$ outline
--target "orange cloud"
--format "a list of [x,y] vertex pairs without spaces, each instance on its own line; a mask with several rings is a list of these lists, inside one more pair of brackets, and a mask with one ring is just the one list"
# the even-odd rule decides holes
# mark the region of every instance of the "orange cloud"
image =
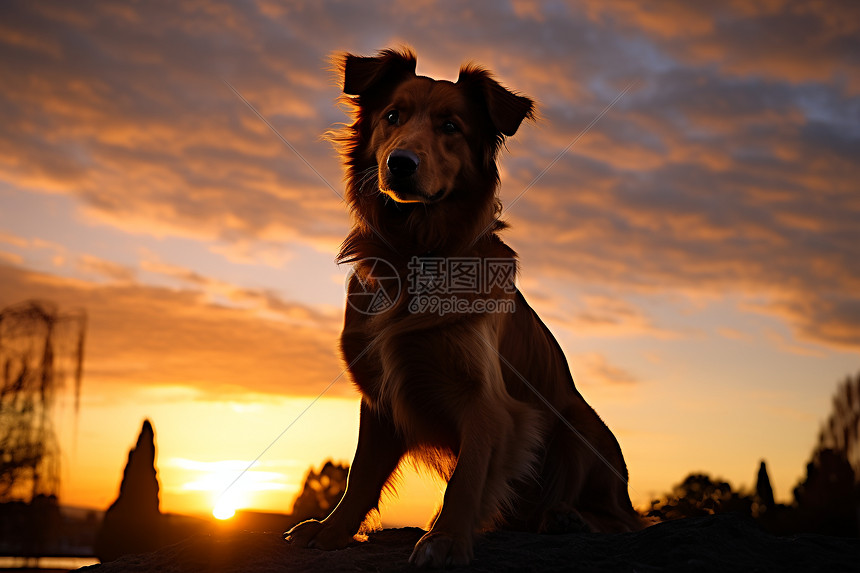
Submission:
[[92,274],[108,279],[112,282],[127,283],[131,283],[135,281],[136,273],[132,268],[109,261],[90,255],[82,255],[78,258],[77,265],[78,270],[86,274]]
[[[51,56],[0,33],[0,42],[6,42],[8,58],[0,58],[0,69],[16,79],[2,90],[4,132],[0,139],[0,180],[21,188],[70,194],[84,201],[84,212],[96,221],[149,234],[218,238],[240,237],[313,242],[319,236],[327,245],[345,233],[347,218],[339,198],[220,81],[225,75],[215,67],[198,66],[181,54],[193,51],[201,62],[209,44],[224,36],[225,28],[251,39],[247,15],[227,4],[204,10],[194,27],[158,10],[127,7],[122,10],[94,6],[85,20],[75,8],[51,5],[34,12],[23,6],[10,17],[27,22],[34,38],[50,38],[61,47]],[[229,79],[326,178],[339,186],[340,168],[328,145],[318,140],[330,123],[321,120],[315,97],[308,97],[307,89],[328,91],[327,110],[337,93],[320,75],[317,61],[307,66],[315,71],[292,82],[260,82],[257,76],[238,75]],[[260,53],[252,43],[243,49],[243,59],[280,78],[283,61]],[[178,49],[170,43],[198,42],[202,44]],[[144,21],[165,15],[160,28]],[[146,29],[166,37],[153,43]]]
[[579,296],[574,304],[569,303],[570,295],[566,293],[561,294],[558,285],[564,283],[564,279],[547,284],[539,284],[528,276],[521,281],[530,301],[544,319],[550,322],[553,327],[559,326],[580,336],[606,338],[640,338],[652,340],[666,340],[680,338],[684,334],[656,325],[654,320],[642,306],[638,306],[616,295],[602,294],[584,294]]
[[588,353],[576,355],[573,368],[574,372],[574,377],[577,384],[591,385],[596,384],[632,384],[640,382],[634,375],[624,369],[614,365],[608,362],[605,356],[595,353]]
[[[48,275],[0,264],[0,307],[34,297],[54,301],[62,309],[85,309],[88,315],[87,349],[85,374],[89,385],[168,385],[198,388],[205,394],[217,395],[250,392],[303,395],[317,395],[344,370],[335,347],[341,317],[324,315],[316,311],[280,300],[270,294],[246,291],[235,296],[240,303],[256,303],[231,307],[210,302],[201,290],[190,289],[178,290],[145,286],[128,282],[104,284]],[[130,278],[112,267],[90,260],[92,267],[114,278]],[[349,395],[353,391],[346,375],[332,390],[329,395]]]
[[700,65],[716,65],[725,73],[742,76],[758,76],[796,83],[835,80],[846,82],[852,93],[857,94],[860,82],[847,71],[857,66],[849,54],[860,48],[860,11],[854,3],[830,4],[812,1],[802,2],[727,2],[719,4],[692,3],[676,0],[654,6],[631,1],[607,3],[589,2],[587,11],[595,21],[602,23],[612,22],[647,35],[673,56],[685,62]]
[[[399,34],[374,32],[382,7],[313,5],[247,7],[218,2],[173,9],[152,5],[14,5],[0,29],[0,73],[13,79],[0,90],[0,181],[13,189],[73,195],[85,221],[147,236],[177,235],[204,241],[229,260],[280,265],[291,255],[283,243],[302,243],[332,252],[349,227],[346,211],[339,197],[341,172],[333,152],[318,136],[345,115],[333,105],[338,90],[326,66],[327,54],[342,48],[366,53],[403,37],[419,50],[419,72],[453,77],[464,59],[487,65],[506,84],[537,99],[542,120],[522,126],[503,161],[503,198],[515,198],[632,79],[639,82],[505,214],[514,226],[507,236],[538,275],[586,282],[593,292],[682,292],[707,297],[733,292],[768,300],[768,311],[819,343],[845,345],[860,329],[850,304],[858,278],[853,247],[857,238],[856,151],[860,125],[851,95],[860,75],[851,55],[859,49],[857,8],[793,2],[702,4],[666,2],[654,7],[630,2],[554,7],[531,3],[432,9],[432,3],[406,3],[384,13]],[[322,175],[322,181],[220,80],[228,79]],[[187,285],[251,308],[251,297],[225,284]],[[117,280],[127,271],[82,259],[78,266]],[[641,310],[637,320],[625,316],[641,332],[656,332]],[[613,322],[586,315],[597,332]],[[450,42],[438,43],[439,28],[450,30]]]
[[17,265],[21,265],[24,261],[23,257],[19,254],[0,251],[0,260],[8,264]]

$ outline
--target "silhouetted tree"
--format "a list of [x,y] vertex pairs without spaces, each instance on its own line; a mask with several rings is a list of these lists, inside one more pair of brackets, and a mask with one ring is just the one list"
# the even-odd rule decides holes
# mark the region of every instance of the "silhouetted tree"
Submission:
[[314,471],[313,467],[309,469],[303,488],[295,500],[291,516],[295,524],[310,519],[324,519],[337,504],[345,492],[349,466],[345,464],[335,464],[329,459],[322,467],[319,472]]
[[102,562],[111,561],[125,554],[148,552],[158,548],[166,542],[165,531],[165,520],[159,509],[159,487],[155,462],[155,451],[154,430],[149,420],[145,420],[135,447],[130,450],[123,476],[118,497],[106,512],[96,543],[95,553]]
[[761,460],[757,479],[756,490],[756,494],[761,503],[765,504],[767,506],[772,506],[775,504],[773,490],[769,478],[765,461]]
[[857,435],[860,430],[860,373],[854,378],[849,377],[838,386],[833,398],[831,412],[821,429],[817,445],[807,466],[807,475],[794,490],[796,512],[794,530],[844,536],[855,536],[860,534],[860,440]]
[[855,478],[860,478],[860,426],[860,373],[853,379],[849,376],[837,389],[832,401],[832,410],[827,420],[823,425],[819,435],[817,450],[829,449],[840,453],[847,460],[854,470]]
[[807,476],[794,490],[797,512],[795,529],[800,531],[842,536],[858,536],[858,509],[860,509],[860,500],[855,482],[855,472],[840,450],[823,449],[816,451],[812,459],[807,466]]
[[755,494],[753,508],[753,517],[761,517],[766,511],[771,510],[776,506],[774,495],[767,470],[766,461],[761,460],[757,477]]
[[59,449],[52,421],[52,411],[56,394],[63,385],[67,373],[71,372],[74,379],[76,412],[78,405],[82,378],[85,320],[84,313],[60,314],[55,306],[47,302],[30,301],[0,310],[0,374],[2,381],[0,388],[0,503],[14,500],[27,502],[38,496],[56,496],[59,488]]
[[82,312],[60,314],[55,305],[47,302],[30,301],[0,309],[0,530],[4,551],[14,551],[21,555],[39,555],[48,542],[59,520],[59,508],[60,452],[52,417],[56,393],[63,387],[67,374],[71,373],[74,381],[75,413],[78,409],[83,367],[85,316]]

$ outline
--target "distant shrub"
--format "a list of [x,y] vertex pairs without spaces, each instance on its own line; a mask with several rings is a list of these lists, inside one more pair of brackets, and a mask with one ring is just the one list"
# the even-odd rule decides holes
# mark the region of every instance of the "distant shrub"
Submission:
[[671,520],[689,517],[708,515],[728,511],[732,511],[750,514],[753,502],[753,498],[749,496],[743,496],[733,491],[729,483],[718,479],[714,479],[707,475],[694,473],[689,475],[680,483],[673,487],[672,491],[660,499],[652,501],[652,506],[648,516],[657,518],[661,520]]
[[297,523],[309,519],[323,519],[333,510],[345,492],[349,467],[347,464],[336,464],[329,459],[317,473],[312,466],[308,471],[303,488],[295,500],[292,513],[293,520]]

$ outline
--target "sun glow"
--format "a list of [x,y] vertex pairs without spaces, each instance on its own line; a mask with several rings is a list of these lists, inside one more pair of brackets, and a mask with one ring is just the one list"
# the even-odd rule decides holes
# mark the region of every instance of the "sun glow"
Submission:
[[217,520],[226,520],[234,517],[238,509],[248,507],[250,500],[248,492],[232,488],[224,490],[222,488],[214,499],[214,504],[212,514]]
[[219,520],[226,520],[235,516],[236,508],[231,504],[229,499],[219,499],[214,506],[212,513],[215,518]]
[[234,517],[238,510],[259,506],[265,503],[266,497],[275,494],[285,495],[291,499],[298,487],[297,482],[300,477],[292,475],[291,467],[292,463],[288,461],[267,461],[258,463],[259,466],[282,471],[265,471],[256,467],[249,469],[252,464],[245,460],[200,461],[183,458],[170,458],[164,466],[181,473],[176,477],[183,483],[179,489],[184,492],[199,492],[208,497],[212,515],[219,520],[226,520]]

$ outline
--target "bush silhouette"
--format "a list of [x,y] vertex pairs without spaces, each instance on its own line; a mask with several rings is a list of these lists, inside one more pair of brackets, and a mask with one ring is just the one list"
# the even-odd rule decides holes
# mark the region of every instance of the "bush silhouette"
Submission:
[[347,464],[336,464],[329,459],[317,473],[312,466],[308,471],[303,488],[295,500],[292,512],[293,521],[297,523],[309,519],[323,519],[333,510],[345,492],[349,467]]
[[659,500],[652,501],[652,507],[647,516],[665,520],[671,520],[689,517],[708,515],[729,511],[733,511],[750,515],[753,501],[749,496],[743,496],[733,491],[729,483],[718,479],[714,479],[705,474],[694,473],[689,475],[680,483],[673,487],[672,491]]

